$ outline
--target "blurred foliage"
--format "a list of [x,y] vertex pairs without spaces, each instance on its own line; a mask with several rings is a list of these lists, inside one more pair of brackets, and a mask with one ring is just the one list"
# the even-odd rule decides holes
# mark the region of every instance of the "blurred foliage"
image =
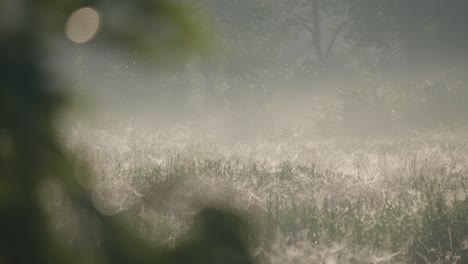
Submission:
[[460,128],[468,123],[467,112],[468,114],[468,88],[462,81],[454,82],[443,76],[435,80],[426,80],[417,84],[412,89],[408,89],[403,99],[402,97],[401,111],[403,114],[400,121],[405,126],[412,129],[419,128],[432,129],[440,127]]
[[468,90],[465,83],[454,78],[449,78],[446,74],[432,80],[397,83],[384,80],[381,76],[372,74],[363,74],[357,77],[356,85],[349,88],[338,91],[338,95],[342,102],[337,108],[337,112],[327,119],[338,119],[339,126],[335,128],[356,135],[391,135],[396,133],[422,129],[461,129],[468,123],[467,115],[468,111]]
[[[50,48],[48,44],[55,38],[63,38],[63,28],[68,15],[79,7],[93,6],[103,18],[99,33],[93,42],[119,46],[148,59],[160,58],[166,53],[177,54],[190,48],[196,48],[203,42],[203,36],[189,11],[173,1],[26,1],[7,1],[0,12],[3,17],[0,27],[0,71],[2,75],[0,82],[0,263],[137,263],[252,263],[244,235],[247,230],[243,220],[229,210],[210,208],[202,209],[195,222],[193,234],[184,244],[176,246],[170,250],[149,246],[114,218],[105,215],[95,208],[90,192],[75,177],[76,169],[58,142],[54,120],[68,98],[61,93],[54,76],[49,76],[45,63]],[[88,216],[78,219],[89,219],[80,223],[82,234],[92,233],[92,237],[97,237],[88,245],[92,249],[66,248],[55,235],[52,216],[45,209],[45,205],[54,203],[49,190],[51,183],[58,185],[65,193],[60,199],[69,199],[74,211],[81,212]],[[87,230],[88,222],[97,228]]]
[[404,70],[411,70],[412,75],[421,70],[415,67],[426,68],[459,64],[466,65],[468,37],[465,26],[468,22],[466,15],[468,8],[467,2],[462,0],[451,0],[447,1],[435,0],[406,1],[402,0],[395,1],[377,0],[363,0],[359,1],[347,1],[349,6],[348,13],[352,20],[351,24],[347,33],[347,39],[365,46],[377,45],[402,58],[407,66]]

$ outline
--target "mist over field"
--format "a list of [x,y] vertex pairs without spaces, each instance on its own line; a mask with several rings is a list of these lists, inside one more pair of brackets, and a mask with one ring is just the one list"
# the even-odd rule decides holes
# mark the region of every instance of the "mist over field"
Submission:
[[[63,6],[47,1],[36,6],[40,12],[37,34],[18,24],[27,4],[5,3],[0,30],[8,38],[0,55],[4,55],[0,69],[13,68],[11,76],[31,77],[27,84],[20,78],[5,81],[5,88],[0,99],[2,115],[25,125],[0,126],[0,172],[26,176],[36,172],[22,170],[24,164],[37,164],[52,171],[46,170],[43,182],[35,187],[40,205],[49,222],[51,237],[79,263],[410,263],[468,263],[468,28],[468,2],[461,0],[227,0],[163,1],[108,1],[102,0]],[[34,79],[29,67],[15,69],[23,51],[37,50],[27,61],[45,73]],[[18,260],[13,252],[24,250],[19,246],[0,243],[0,263]],[[17,187],[9,179],[0,190],[0,219],[3,206]],[[63,96],[64,107],[57,111],[47,96],[41,97],[36,91]],[[36,44],[22,48],[21,29],[34,37],[40,35]],[[27,129],[35,126],[41,132],[51,136],[51,145]],[[54,16],[58,17],[62,28],[55,33]],[[13,151],[29,138],[23,152]],[[13,225],[22,215],[4,221]],[[42,109],[46,118],[31,115]],[[65,159],[39,159],[48,155]],[[121,232],[122,225],[133,237]],[[46,176],[54,173],[65,178]]]
[[350,3],[346,1],[325,1],[317,4],[318,13],[313,12],[314,1],[203,1],[190,4],[193,15],[200,21],[199,28],[205,35],[203,50],[183,56],[173,53],[161,54],[159,61],[148,58],[136,48],[129,51],[117,46],[105,46],[91,42],[85,45],[59,44],[56,63],[51,63],[61,75],[73,81],[73,90],[82,100],[77,105],[80,110],[91,108],[86,114],[93,116],[102,114],[114,120],[150,127],[190,122],[197,127],[213,125],[209,129],[223,130],[227,133],[254,138],[284,130],[302,129],[319,134],[343,136],[405,136],[416,130],[460,130],[466,123],[466,45],[467,39],[462,10],[467,5],[457,1],[447,4],[438,1],[403,3],[391,3],[385,1]]

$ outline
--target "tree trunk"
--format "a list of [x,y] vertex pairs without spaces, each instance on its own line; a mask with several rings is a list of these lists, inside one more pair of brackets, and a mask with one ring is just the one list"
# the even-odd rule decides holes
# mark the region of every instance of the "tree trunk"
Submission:
[[311,0],[312,6],[312,23],[313,21],[312,35],[314,48],[318,59],[321,62],[325,62],[325,58],[321,45],[321,35],[320,20],[319,13],[318,0]]

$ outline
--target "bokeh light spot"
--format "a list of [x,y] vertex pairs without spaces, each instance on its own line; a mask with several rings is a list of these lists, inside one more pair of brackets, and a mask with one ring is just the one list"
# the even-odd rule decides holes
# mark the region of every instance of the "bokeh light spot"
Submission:
[[67,21],[65,31],[67,37],[72,41],[76,43],[84,43],[90,41],[95,36],[98,31],[100,25],[100,21],[99,14],[95,9],[89,7],[85,7],[76,10],[70,15]]

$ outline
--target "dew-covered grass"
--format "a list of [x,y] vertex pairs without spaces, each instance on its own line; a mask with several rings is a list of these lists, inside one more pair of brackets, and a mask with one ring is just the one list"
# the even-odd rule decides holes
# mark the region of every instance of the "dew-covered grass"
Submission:
[[189,125],[179,125],[156,131],[117,126],[109,128],[73,127],[64,139],[78,161],[85,161],[94,175],[92,179],[81,179],[92,190],[95,204],[102,213],[119,216],[150,242],[170,246],[184,233],[194,213],[204,204],[223,203],[243,212],[253,224],[252,251],[261,263],[468,263],[468,141],[464,136],[447,133],[420,133],[398,138],[336,138],[315,137],[299,132],[236,140],[223,140],[220,136],[196,129]]

